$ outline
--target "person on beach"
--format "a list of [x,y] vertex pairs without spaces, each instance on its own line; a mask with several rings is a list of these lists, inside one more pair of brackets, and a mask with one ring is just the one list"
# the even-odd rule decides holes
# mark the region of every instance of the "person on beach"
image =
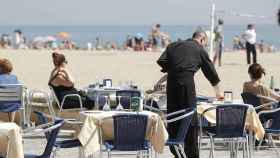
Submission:
[[[204,48],[207,44],[207,34],[203,31],[196,31],[193,35],[192,39],[171,43],[163,53],[157,61],[162,69],[161,71],[168,74],[167,79],[167,113],[171,113],[179,110],[191,108],[196,108],[196,95],[194,77],[195,73],[201,68],[201,69],[205,76],[210,82],[214,89],[217,98],[221,99],[223,97],[219,87],[220,80],[218,75],[213,64],[209,58],[208,54]],[[185,139],[185,152],[188,158],[199,158],[198,141],[197,114],[195,114],[193,118],[192,123],[188,132]],[[171,139],[176,137],[181,120],[170,124],[169,123],[167,128],[169,135]],[[169,147],[174,156],[177,158],[180,157],[176,153],[173,147]]]
[[160,30],[161,26],[160,24],[156,24],[152,29],[151,34],[152,45],[152,49],[156,51],[158,48],[160,41],[161,32]]
[[[245,82],[243,85],[243,92],[248,92],[253,94],[258,95],[269,97],[277,100],[280,101],[280,95],[275,92],[262,84],[261,80],[263,76],[264,74],[265,76],[265,69],[259,64],[256,63],[251,65],[250,66],[248,69],[248,73],[250,77],[251,81]],[[271,102],[270,100],[265,99],[261,99],[261,104],[263,104]],[[272,109],[272,107],[266,107],[263,109]]]
[[143,35],[141,33],[137,33],[137,34],[134,38],[135,43],[134,47],[134,51],[144,51],[144,42]]
[[[12,74],[13,66],[11,62],[8,59],[4,58],[0,58],[0,85],[3,84],[19,84],[20,82],[18,80],[16,75]],[[0,107],[1,111],[9,111],[8,113],[9,117],[9,121],[14,122],[15,120],[15,116],[16,112],[14,112],[20,109],[21,105],[20,103],[14,103],[17,105],[12,107],[14,108],[11,109],[10,103],[1,103]]]
[[252,52],[253,59],[253,63],[257,63],[257,58],[256,45],[255,47],[256,43],[256,35],[255,26],[253,24],[249,24],[247,27],[247,29],[242,35],[243,38],[246,42],[246,51],[247,63],[248,65],[251,64],[251,54]]
[[221,64],[223,50],[224,44],[223,26],[224,23],[222,19],[219,19],[218,21],[218,25],[216,26],[214,30],[215,34],[215,40],[214,38],[215,43],[216,51],[215,49],[215,54],[213,59],[213,63],[215,64],[217,59],[218,59],[218,65],[221,66],[222,62]]
[[[52,87],[60,103],[61,103],[65,95],[70,94],[79,94],[81,97],[84,108],[85,107],[88,109],[93,109],[94,105],[94,100],[92,100],[83,93],[75,88],[74,87],[74,80],[72,76],[67,68],[67,63],[66,59],[64,55],[56,52],[55,51],[52,55],[53,60],[54,68],[51,73],[50,76],[48,84]],[[80,108],[80,106],[79,101],[77,97],[70,97],[65,100],[63,108],[65,109]]]

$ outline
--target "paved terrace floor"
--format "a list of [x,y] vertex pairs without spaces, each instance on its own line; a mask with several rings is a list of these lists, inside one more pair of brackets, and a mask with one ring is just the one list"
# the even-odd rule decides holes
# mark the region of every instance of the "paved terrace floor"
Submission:
[[[37,136],[35,137],[31,137],[27,139],[24,139],[24,149],[25,153],[27,153],[40,154],[43,150],[45,146],[46,142],[46,141],[43,136]],[[274,149],[270,149],[266,148],[268,149],[263,149],[258,151],[254,151],[252,158],[277,158],[277,154]],[[78,158],[78,151],[77,147],[72,149],[62,149],[57,152],[56,158]],[[216,158],[223,158],[230,157],[229,152],[224,147],[217,145],[216,148],[215,154]],[[164,153],[159,155],[158,157],[161,158],[173,158],[173,157],[169,151],[169,147],[165,147]],[[203,150],[202,150],[201,154],[201,158],[208,158],[209,156],[209,144],[207,147],[207,144]],[[135,155],[113,155],[114,158],[131,158],[136,157]],[[238,157],[243,157],[241,149],[238,153]],[[103,156],[103,157],[107,157],[106,152]],[[118,153],[114,152],[116,153],[114,154],[120,154]],[[125,152],[128,153],[130,152]]]

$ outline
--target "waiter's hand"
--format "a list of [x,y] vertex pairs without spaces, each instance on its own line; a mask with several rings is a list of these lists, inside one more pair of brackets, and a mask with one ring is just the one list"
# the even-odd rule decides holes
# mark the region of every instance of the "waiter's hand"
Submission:
[[220,87],[218,83],[216,86],[213,86],[216,96],[217,99],[219,100],[223,100],[224,98],[224,96],[221,90],[220,91]]
[[218,100],[222,100],[220,101],[224,100],[224,95],[221,93],[220,93],[216,94],[217,101]]

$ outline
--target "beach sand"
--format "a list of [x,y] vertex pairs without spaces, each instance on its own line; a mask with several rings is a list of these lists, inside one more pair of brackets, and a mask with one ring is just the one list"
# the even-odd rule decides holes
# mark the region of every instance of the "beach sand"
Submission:
[[[162,53],[142,52],[106,51],[60,51],[65,54],[68,61],[69,70],[71,71],[76,83],[74,84],[78,88],[83,88],[96,82],[98,78],[112,78],[114,86],[118,86],[121,82],[132,80],[143,90],[150,89],[163,74],[160,72],[160,68],[155,62]],[[0,58],[4,57],[10,59],[14,65],[14,69],[13,73],[17,75],[19,79],[30,89],[37,89],[47,91],[49,91],[47,84],[50,72],[53,67],[50,50],[0,50]],[[248,66],[246,62],[245,52],[223,53],[223,67],[217,67],[218,74],[220,75],[222,88],[224,90],[230,90],[234,92],[234,98],[240,98],[243,82],[249,80],[247,72]],[[269,85],[271,75],[273,75],[275,80],[275,86],[279,88],[280,84],[279,62],[280,58],[280,53],[265,54],[258,54],[258,62],[264,66],[267,74],[263,80],[265,85]],[[214,96],[214,93],[209,82],[206,80],[201,71],[196,74],[196,84],[197,94],[210,96]]]

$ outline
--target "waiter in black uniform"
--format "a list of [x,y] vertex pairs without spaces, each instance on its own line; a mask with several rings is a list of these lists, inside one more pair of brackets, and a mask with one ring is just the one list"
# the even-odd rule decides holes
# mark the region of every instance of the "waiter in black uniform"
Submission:
[[[219,85],[220,80],[214,66],[209,58],[207,53],[204,48],[207,44],[207,36],[205,32],[201,31],[196,31],[193,35],[192,39],[171,43],[163,53],[160,57],[157,62],[162,68],[162,72],[168,72],[167,85],[167,112],[170,113],[180,110],[190,108],[196,108],[196,96],[194,78],[195,73],[201,68],[204,75],[209,81],[213,87],[217,98],[222,98],[222,94],[220,90]],[[185,152],[188,158],[199,158],[198,141],[197,114],[193,118],[192,124],[187,134],[185,141]],[[180,121],[173,122],[175,123],[168,124],[168,129],[169,137],[172,138],[176,137],[177,132]],[[178,158],[174,149],[171,147],[169,147],[175,158]]]

